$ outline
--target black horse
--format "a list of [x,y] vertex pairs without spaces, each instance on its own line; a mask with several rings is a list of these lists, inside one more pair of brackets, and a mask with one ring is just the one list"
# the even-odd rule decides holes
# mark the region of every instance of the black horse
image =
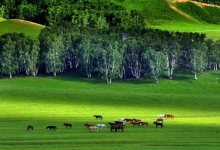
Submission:
[[92,117],[95,117],[95,119],[99,119],[102,120],[104,118],[100,115],[95,115]]
[[57,127],[55,126],[47,126],[46,129],[52,130],[56,131]]
[[62,124],[67,127],[65,128],[69,127],[70,129],[72,126],[72,124],[66,123]]
[[117,124],[113,124],[110,129],[111,133],[114,129],[116,133],[118,130],[121,130],[122,133],[124,129],[124,126],[120,124],[116,125]]
[[163,123],[159,123],[155,121],[155,122],[152,123],[156,125],[156,127],[157,129],[157,126],[161,126],[161,129],[163,127]]

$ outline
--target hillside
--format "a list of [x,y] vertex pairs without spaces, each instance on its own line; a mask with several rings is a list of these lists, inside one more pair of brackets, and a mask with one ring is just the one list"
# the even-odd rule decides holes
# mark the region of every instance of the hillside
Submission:
[[[129,10],[136,10],[142,13],[149,28],[159,29],[163,30],[185,32],[193,32],[206,33],[207,37],[215,40],[220,39],[220,6],[209,4],[188,0],[111,0],[115,3],[123,6]],[[30,36],[34,38],[38,36],[40,31],[45,26],[31,22],[19,20],[7,20],[0,18],[0,35],[10,32],[22,32],[26,35]],[[93,2],[98,1],[96,0],[92,0]]]
[[7,20],[3,19],[0,19],[0,35],[7,33],[12,33],[14,32],[23,33],[27,36],[31,36],[29,37],[34,38],[38,37],[39,34],[41,29],[43,29],[45,26],[31,22],[22,20],[12,19]]
[[136,9],[140,11],[143,11],[146,17],[146,21],[149,27],[152,28],[171,31],[188,32],[193,32],[206,33],[207,37],[215,40],[220,39],[220,7],[216,5],[207,4],[188,0],[154,0],[156,1],[148,0],[124,0],[123,2],[117,3],[126,7],[131,10],[132,9]]

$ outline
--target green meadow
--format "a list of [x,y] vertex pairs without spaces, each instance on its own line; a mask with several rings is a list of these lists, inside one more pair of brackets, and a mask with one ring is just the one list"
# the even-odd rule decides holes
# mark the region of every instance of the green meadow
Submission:
[[[153,80],[147,79],[131,79],[113,80],[112,84],[106,84],[104,80],[96,78],[89,79],[82,77],[76,73],[70,72],[58,75],[57,77],[40,75],[35,77],[29,76],[16,76],[12,79],[5,77],[0,78],[0,145],[0,149],[10,149],[14,150],[31,149],[31,150],[48,149],[58,150],[63,149],[138,149],[153,149],[151,150],[171,149],[186,150],[207,149],[218,150],[220,145],[219,141],[220,135],[220,113],[219,108],[220,104],[219,97],[220,81],[216,78],[220,78],[220,71],[210,71],[199,76],[197,81],[193,80],[193,75],[176,73],[173,80],[163,79],[159,79],[159,84],[155,84]],[[120,118],[135,118],[149,122],[149,127],[133,127],[131,124],[127,123],[123,132],[110,132],[110,126],[106,123],[118,120]],[[164,119],[164,128],[157,128],[152,124],[156,119],[156,114],[174,114],[174,119]],[[100,123],[106,124],[107,129],[100,129],[96,131],[87,130],[84,126],[85,123],[95,124]],[[57,131],[49,131],[45,129],[49,125],[57,125]],[[72,129],[66,129],[63,125],[64,122],[73,124]],[[102,115],[104,120],[95,120],[92,115]],[[35,126],[33,131],[26,131],[27,124]]]
[[37,38],[39,36],[40,32],[45,26],[32,22],[26,21],[25,20],[11,19],[5,20],[7,19],[1,19],[0,17],[0,35],[2,35],[8,33],[14,33],[12,32],[22,33],[26,35],[26,36],[30,36],[32,38]]

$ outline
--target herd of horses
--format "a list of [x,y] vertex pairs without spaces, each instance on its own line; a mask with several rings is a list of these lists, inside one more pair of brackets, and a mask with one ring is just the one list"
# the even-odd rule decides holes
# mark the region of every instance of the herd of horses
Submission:
[[[125,127],[125,123],[130,123],[133,127],[138,126],[144,127],[144,126],[148,127],[148,122],[144,122],[139,119],[121,118],[120,117],[119,121],[109,122],[108,125],[110,125],[110,130],[111,132],[115,131],[115,132],[119,131],[123,132]],[[163,127],[164,119],[171,118],[169,119],[173,119],[174,117],[174,115],[170,114],[159,114],[161,115],[157,115],[157,120],[152,123],[156,125],[156,129],[159,125],[161,128]],[[88,129],[95,131],[97,131],[99,128],[104,129],[106,128],[105,124],[99,124],[93,125],[95,124],[89,124],[87,123],[83,125]],[[56,131],[57,127],[55,126],[47,126],[46,129],[48,129],[50,131]],[[62,125],[66,127],[64,128],[68,128],[70,129],[72,128],[72,124],[68,123],[65,123]],[[94,116],[96,120],[101,120],[104,118],[100,115],[94,115],[93,118]],[[35,128],[31,125],[28,125],[27,128],[27,130],[32,130]]]

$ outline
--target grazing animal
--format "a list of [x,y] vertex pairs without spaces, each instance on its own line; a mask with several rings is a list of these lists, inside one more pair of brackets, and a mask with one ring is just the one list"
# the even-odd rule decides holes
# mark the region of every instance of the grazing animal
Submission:
[[124,120],[124,121],[129,122],[133,122],[133,119],[129,119],[127,118],[125,119]]
[[140,122],[142,120],[138,119],[133,119],[133,122]]
[[115,121],[115,124],[118,125],[123,125],[125,128],[125,122],[119,121]]
[[27,130],[33,130],[33,126],[29,125],[27,126]]
[[125,118],[119,118],[119,122],[120,121],[124,122],[125,120]]
[[111,126],[116,123],[109,122],[108,124]]
[[104,118],[100,115],[95,115],[92,117],[95,117],[95,119],[99,119],[102,120]]
[[67,127],[66,128],[68,127],[70,129],[72,126],[72,124],[66,123],[62,124]]
[[164,120],[161,118],[159,118],[155,121],[158,122],[162,122],[162,124]]
[[122,133],[124,130],[124,126],[120,124],[116,125],[117,124],[113,124],[110,129],[111,133],[114,129],[116,133],[118,130],[121,130]]
[[95,126],[92,124],[85,124],[84,127],[85,125],[87,129],[91,126]]
[[97,131],[98,129],[98,127],[94,126],[90,126],[88,127],[90,130],[94,130]]
[[96,124],[96,127],[104,129],[107,127],[103,124]]
[[131,122],[132,125],[133,123],[133,127],[136,126],[140,126],[140,122]]
[[174,117],[174,115],[170,114],[165,114],[166,119],[167,118],[169,118],[173,119]]
[[147,128],[148,126],[148,122],[139,122],[142,127],[143,127],[145,124]]
[[159,123],[155,121],[155,122],[152,123],[156,125],[156,127],[157,129],[157,126],[161,126],[161,129],[163,127],[163,123]]
[[45,128],[51,130],[56,131],[57,127],[55,126],[48,126]]
[[159,114],[158,113],[157,118],[162,118],[162,119],[166,117],[165,114]]

